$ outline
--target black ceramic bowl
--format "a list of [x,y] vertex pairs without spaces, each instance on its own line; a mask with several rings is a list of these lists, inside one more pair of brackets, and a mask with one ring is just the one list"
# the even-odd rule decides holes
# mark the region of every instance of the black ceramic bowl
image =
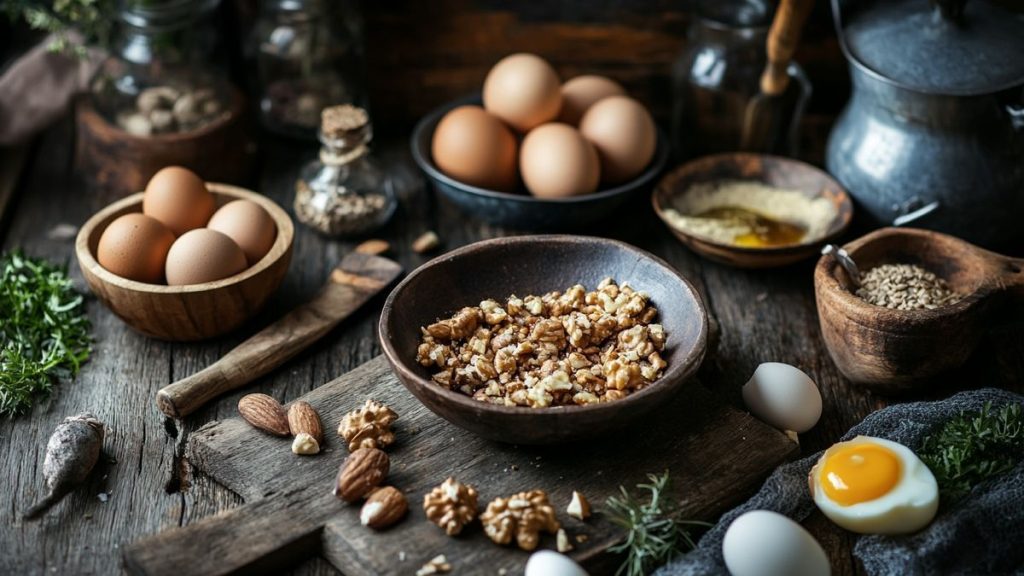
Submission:
[[[385,354],[398,378],[431,411],[460,427],[490,439],[517,444],[549,444],[592,437],[624,427],[662,405],[684,388],[684,383],[696,372],[705,354],[708,323],[704,305],[691,284],[665,262],[626,243],[591,237],[564,235],[540,235],[493,239],[472,244],[436,258],[414,271],[392,291],[383,308],[378,332]],[[501,406],[477,401],[466,395],[443,388],[430,380],[431,371],[415,362],[421,327],[452,315],[463,306],[474,305],[489,297],[501,301],[511,294],[523,296],[565,289],[578,283],[592,291],[603,278],[610,276],[648,293],[668,336],[663,358],[669,363],[662,377],[648,387],[616,401],[591,405],[538,408]]]
[[481,103],[480,96],[470,96],[454,101],[431,112],[417,124],[411,138],[411,149],[414,160],[438,191],[468,214],[498,225],[527,230],[577,230],[598,222],[609,216],[624,202],[637,195],[650,193],[659,174],[663,171],[669,156],[668,140],[659,128],[655,155],[643,173],[629,182],[612,188],[598,190],[592,194],[560,199],[545,199],[533,197],[523,190],[519,193],[510,193],[480,188],[460,182],[444,174],[435,164],[431,155],[431,143],[435,127],[446,113],[458,106]]

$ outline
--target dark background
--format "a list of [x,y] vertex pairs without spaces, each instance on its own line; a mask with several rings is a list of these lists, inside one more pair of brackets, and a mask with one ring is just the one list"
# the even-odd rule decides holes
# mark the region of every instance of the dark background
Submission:
[[[356,1],[363,20],[368,90],[376,127],[387,134],[402,135],[428,110],[456,97],[479,90],[487,70],[502,56],[518,51],[531,51],[548,59],[565,79],[585,72],[606,75],[621,82],[636,97],[647,104],[662,123],[666,122],[672,101],[670,72],[673,63],[686,48],[686,34],[694,13],[694,2],[677,0],[549,0],[542,2],[516,2],[509,0],[435,0],[428,2],[410,0],[378,2]],[[827,122],[839,112],[849,93],[847,70],[833,28],[829,1],[818,1],[807,25],[796,56],[815,86],[807,117],[808,139],[827,131]],[[224,0],[216,16],[221,39],[220,59],[238,85],[245,86],[251,81],[240,55],[246,23],[256,11],[256,0]],[[4,66],[39,36],[0,18],[0,61]]]

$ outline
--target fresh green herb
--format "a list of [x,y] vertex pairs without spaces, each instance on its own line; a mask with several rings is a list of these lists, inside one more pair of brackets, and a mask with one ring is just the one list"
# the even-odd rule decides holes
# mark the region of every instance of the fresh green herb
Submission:
[[994,412],[987,402],[980,411],[961,414],[947,422],[937,431],[926,438],[919,455],[935,476],[943,496],[952,500],[960,499],[975,486],[986,479],[1003,474],[1013,469],[1024,457],[1024,418],[1021,404],[1008,404]]
[[90,324],[83,310],[83,296],[74,290],[65,269],[43,260],[28,258],[16,252],[0,256],[0,415],[12,416],[28,409],[34,400],[49,393],[55,378],[74,377],[91,352]]
[[53,34],[53,41],[50,46],[51,50],[62,52],[71,50],[79,56],[86,56],[86,47],[70,41],[68,31],[74,29],[81,33],[86,43],[103,47],[108,46],[112,20],[111,15],[116,7],[115,0],[0,0],[0,13],[5,14],[13,23],[22,20],[31,28]]
[[620,486],[621,496],[607,498],[605,513],[611,522],[627,531],[625,541],[609,549],[613,554],[626,553],[626,558],[615,575],[642,576],[655,567],[669,561],[682,552],[692,549],[695,545],[688,528],[692,526],[709,527],[708,523],[681,519],[677,505],[667,500],[665,495],[670,484],[669,472],[665,471],[662,475],[648,474],[649,483],[636,485],[638,489],[650,492],[646,504]]

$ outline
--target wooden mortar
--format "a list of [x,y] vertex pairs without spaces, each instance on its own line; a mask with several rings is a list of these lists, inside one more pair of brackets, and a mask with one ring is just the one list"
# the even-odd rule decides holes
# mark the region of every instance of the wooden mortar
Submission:
[[816,299],[822,335],[832,358],[842,373],[852,381],[882,393],[893,394],[905,393],[920,389],[937,376],[961,366],[975,350],[993,315],[1005,309],[1011,298],[1024,298],[1024,260],[1011,258],[984,250],[952,236],[926,230],[885,227],[843,246],[862,271],[887,263],[917,264],[944,279],[952,289],[965,296],[956,303],[931,310],[897,310],[869,304],[853,293],[855,289],[845,271],[832,256],[823,256],[817,264],[814,275]]

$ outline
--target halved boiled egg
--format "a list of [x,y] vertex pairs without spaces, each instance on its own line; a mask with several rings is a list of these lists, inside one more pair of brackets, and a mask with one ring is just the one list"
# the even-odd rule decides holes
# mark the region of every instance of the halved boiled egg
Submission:
[[916,532],[932,521],[938,508],[938,487],[932,472],[909,448],[893,441],[867,436],[858,436],[848,441],[838,443],[826,450],[810,472],[809,483],[814,503],[831,521],[848,530],[864,534],[900,534]]

